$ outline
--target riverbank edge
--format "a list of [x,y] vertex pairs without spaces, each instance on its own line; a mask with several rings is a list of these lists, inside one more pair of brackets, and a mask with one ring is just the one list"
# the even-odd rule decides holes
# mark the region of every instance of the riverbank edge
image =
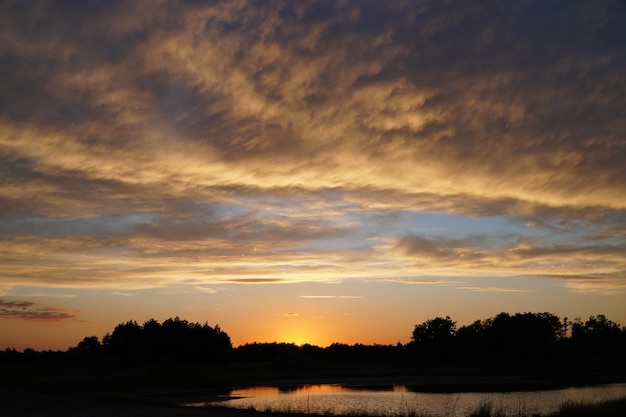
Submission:
[[183,403],[224,399],[232,388],[255,386],[291,387],[304,385],[335,384],[352,386],[385,387],[404,385],[413,391],[430,392],[483,392],[522,391],[564,388],[574,386],[599,385],[614,383],[626,383],[626,373],[623,369],[607,368],[590,368],[582,370],[526,369],[503,370],[483,369],[407,370],[393,369],[390,373],[380,369],[333,372],[326,375],[307,375],[291,370],[271,370],[267,373],[248,370],[244,372],[211,368],[141,369],[72,369],[22,369],[12,368],[0,387],[0,415],[8,417],[52,416],[137,417],[205,416],[246,417],[296,417],[302,414],[273,412],[268,413],[215,406],[196,408],[179,406]]

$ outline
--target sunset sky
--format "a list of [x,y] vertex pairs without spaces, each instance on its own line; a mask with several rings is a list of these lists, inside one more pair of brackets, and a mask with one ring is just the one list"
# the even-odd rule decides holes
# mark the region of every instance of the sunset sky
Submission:
[[618,0],[354,1],[33,1],[13,0],[0,3],[0,348],[68,349],[90,334],[101,337],[120,322],[175,317],[222,327],[235,344],[278,341],[315,344],[408,342],[414,326],[429,318],[448,315],[462,325],[503,312],[550,312],[569,319],[599,314],[626,326],[626,3]]

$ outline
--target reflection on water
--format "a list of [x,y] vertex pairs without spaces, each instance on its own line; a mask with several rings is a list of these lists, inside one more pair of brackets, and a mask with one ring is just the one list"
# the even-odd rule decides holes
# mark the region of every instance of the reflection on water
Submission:
[[408,388],[403,385],[368,385],[364,386],[335,384],[317,384],[315,385],[301,385],[271,386],[258,386],[245,388],[241,389],[231,390],[229,395],[246,397],[275,396],[279,394],[294,394],[299,395],[322,394],[353,393],[357,392],[370,393],[378,391],[397,392],[409,392]]
[[[588,387],[581,387],[553,390],[497,393],[483,392],[453,393],[435,393],[413,392],[403,385],[371,386],[358,386],[327,384],[315,385],[292,386],[278,387],[261,386],[231,390],[228,395],[233,398],[218,403],[235,408],[253,408],[259,411],[282,411],[327,414],[354,414],[407,415],[411,414],[424,415],[462,417],[477,409],[485,402],[491,403],[493,412],[498,412],[511,416],[527,415],[535,413],[544,415],[555,412],[564,402],[589,403],[600,402],[626,396],[626,384],[616,384]],[[214,404],[208,401],[183,404],[196,407]]]

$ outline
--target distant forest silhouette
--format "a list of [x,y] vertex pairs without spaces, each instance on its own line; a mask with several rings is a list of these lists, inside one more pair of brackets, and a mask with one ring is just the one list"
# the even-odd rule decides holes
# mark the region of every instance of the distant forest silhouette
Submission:
[[536,365],[626,365],[626,329],[602,315],[592,316],[586,321],[578,319],[570,321],[549,313],[504,313],[457,328],[456,323],[449,317],[436,317],[414,326],[410,343],[393,345],[333,344],[325,348],[308,344],[299,346],[292,343],[248,343],[233,349],[229,335],[216,326],[189,322],[176,317],[160,323],[152,318],[141,325],[132,320],[118,325],[100,340],[97,336],[86,337],[75,346],[65,351],[37,351],[27,348],[22,352],[10,348],[0,351],[0,363],[7,364],[37,366],[138,366],[151,365],[174,366],[225,366],[231,363],[254,363],[265,362],[277,367],[309,367],[327,364],[334,366],[400,366],[423,367],[478,366],[501,367]]

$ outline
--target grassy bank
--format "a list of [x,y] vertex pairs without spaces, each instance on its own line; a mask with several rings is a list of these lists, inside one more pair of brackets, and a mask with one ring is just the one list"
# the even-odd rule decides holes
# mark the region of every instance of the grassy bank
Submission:
[[[566,403],[556,412],[548,415],[528,414],[521,412],[512,417],[622,417],[626,416],[626,397],[595,404]],[[256,411],[252,409],[235,410],[220,406],[213,406],[207,408],[216,411],[215,415],[227,416],[230,415],[257,417],[336,417],[331,413],[317,414],[293,412],[286,410],[280,410],[269,408],[263,411]],[[468,412],[467,417],[507,417],[504,413],[498,410],[493,404],[486,402],[475,410]],[[360,413],[344,414],[340,417],[434,417],[431,415],[421,414],[409,411],[402,413],[380,415],[365,413]],[[208,414],[208,416],[215,414],[211,410]],[[449,417],[448,414],[439,417]]]
[[587,416],[610,417],[626,416],[626,397],[624,398],[609,401],[599,404],[592,405],[570,404],[564,405],[561,409],[554,417],[580,417]]
[[[626,397],[620,399],[610,400],[605,402],[594,404],[566,403],[555,413],[549,415],[548,417],[621,417],[626,416]],[[492,404],[487,403],[482,405],[479,409],[470,413],[467,417],[505,417],[505,414],[495,409]],[[518,417],[537,417],[540,415],[534,414],[532,415],[521,415]]]

